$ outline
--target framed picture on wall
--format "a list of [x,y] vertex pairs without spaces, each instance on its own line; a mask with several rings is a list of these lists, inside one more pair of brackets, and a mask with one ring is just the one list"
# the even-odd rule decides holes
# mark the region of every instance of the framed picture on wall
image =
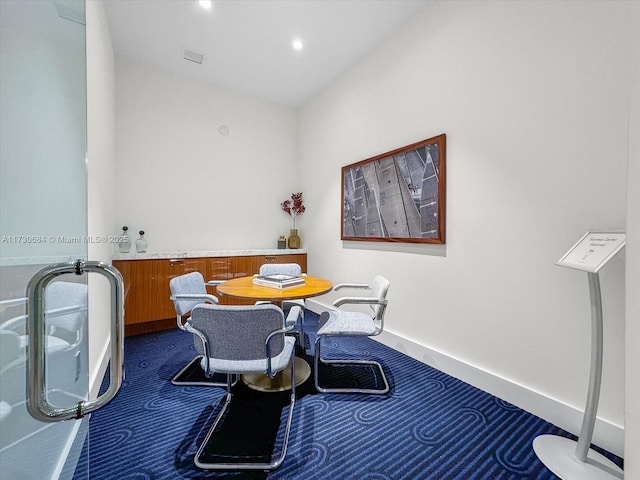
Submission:
[[445,244],[445,185],[446,135],[442,134],[353,164],[342,167],[342,224],[341,239],[349,241],[374,241]]

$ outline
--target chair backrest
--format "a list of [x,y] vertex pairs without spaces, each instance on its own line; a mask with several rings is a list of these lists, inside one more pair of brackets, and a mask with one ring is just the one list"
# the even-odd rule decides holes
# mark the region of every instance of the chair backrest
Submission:
[[11,361],[17,359],[20,355],[20,337],[17,333],[7,330],[0,330],[0,373],[3,367]]
[[[201,304],[192,309],[189,325],[204,334],[207,339],[210,350],[209,354],[210,358],[225,360],[259,360],[267,358],[266,347],[267,339],[273,332],[284,328],[284,315],[280,308],[271,304],[244,306],[228,306]],[[274,357],[281,353],[284,347],[284,334],[277,334],[270,342],[269,356]],[[205,354],[198,341],[196,347],[202,350],[198,353]]]
[[295,263],[286,263],[280,264],[271,263],[267,264],[263,264],[260,268],[259,273],[260,276],[273,275],[279,274],[282,275],[291,275],[298,276],[302,274],[302,270],[299,264]]
[[[377,298],[379,300],[385,300],[390,284],[390,283],[386,278],[379,275],[376,275],[370,287],[372,296]],[[385,306],[379,305],[370,305],[375,315],[375,320],[382,320],[386,309]]]
[[[24,400],[25,390],[25,372],[26,354],[24,350],[20,348],[20,337],[17,333],[5,330],[0,330],[0,408],[3,408],[10,413],[11,407]],[[7,428],[5,423],[2,423],[2,428]]]
[[[88,294],[88,288],[86,284],[61,281],[57,281],[49,284],[45,291],[45,312],[51,312],[51,317],[47,319],[47,327],[55,327],[55,329],[63,329],[70,333],[72,336],[76,336],[83,328],[87,318]],[[57,314],[55,310],[68,307],[74,307],[74,311],[67,313]],[[57,331],[55,336],[61,336]]]
[[[205,295],[207,294],[204,278],[200,272],[192,272],[187,274],[186,274],[170,279],[169,284],[172,296],[180,294]],[[197,305],[204,302],[201,300],[181,300],[173,299],[174,305],[177,315],[182,316],[188,313]]]

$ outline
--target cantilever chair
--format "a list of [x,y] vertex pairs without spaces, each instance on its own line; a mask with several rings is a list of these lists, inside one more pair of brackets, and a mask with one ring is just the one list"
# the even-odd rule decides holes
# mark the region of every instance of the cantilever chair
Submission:
[[203,356],[201,364],[206,376],[210,376],[214,371],[227,374],[227,393],[223,406],[209,430],[195,457],[195,463],[199,468],[214,470],[272,470],[279,467],[285,458],[295,401],[295,380],[292,384],[288,416],[280,454],[276,459],[269,462],[216,462],[206,450],[207,444],[213,436],[232,399],[231,386],[231,376],[247,373],[265,373],[272,378],[290,364],[291,378],[295,378],[295,337],[285,335],[292,330],[300,313],[299,307],[292,307],[285,323],[283,311],[277,306],[269,304],[245,306],[203,305],[194,306],[186,329],[199,337]]
[[[323,360],[321,356],[321,347],[322,339],[326,337],[353,336],[376,336],[383,331],[384,316],[387,304],[386,296],[390,285],[389,281],[384,277],[376,275],[371,285],[365,284],[337,284],[333,290],[339,290],[345,288],[367,290],[370,294],[366,296],[342,297],[334,301],[333,306],[338,307],[345,305],[369,305],[371,313],[356,311],[335,310],[321,313],[315,345],[315,355],[314,359],[315,369],[314,379],[316,390],[325,393],[361,393],[384,394],[389,391],[389,385],[381,365],[377,362],[365,360]],[[379,372],[380,378],[384,386],[380,388],[340,388],[328,386],[322,387],[319,381],[319,368],[322,364],[339,366],[358,365],[370,366]]]
[[[78,348],[83,340],[83,333],[86,327],[87,313],[87,284],[62,281],[56,281],[48,285],[45,291],[45,305],[47,318],[46,323],[47,330],[46,337],[46,347],[49,354],[61,351],[66,351]],[[0,330],[12,331],[18,334],[20,351],[25,352],[28,344],[28,336],[26,332],[26,315],[20,315],[1,324]]]
[[[305,275],[302,271],[301,266],[296,263],[286,263],[280,264],[272,263],[262,264],[259,270],[259,276],[278,275],[287,275],[300,276]],[[305,303],[303,298],[298,300],[286,300],[282,302],[282,307],[286,315],[293,306],[300,306],[302,313],[300,317],[301,321],[300,325],[299,342],[300,346],[304,349],[305,348],[304,327],[304,319]],[[267,303],[268,302],[260,301],[255,303],[257,304]]]
[[14,407],[24,401],[25,395],[25,374],[26,352],[21,346],[20,334],[10,330],[0,329],[0,419],[6,420]]
[[[45,342],[47,354],[47,381],[49,386],[54,385],[55,390],[72,392],[77,390],[76,379],[67,372],[76,371],[76,376],[87,370],[86,361],[82,353],[86,354],[87,348],[83,343],[87,326],[87,284],[62,281],[55,281],[46,286],[45,293],[45,325],[46,329]],[[29,422],[29,417],[24,406],[26,357],[29,346],[26,323],[28,315],[22,314],[0,324],[0,415],[3,429],[8,424],[3,422]],[[19,308],[23,311],[25,298],[3,301],[3,308]],[[7,439],[11,439],[11,434],[7,430]],[[12,414],[12,419],[6,418]]]
[[[176,321],[179,328],[184,331],[188,331],[186,326],[190,319],[183,323],[183,317],[191,312],[195,306],[203,303],[218,304],[218,298],[213,295],[207,293],[206,286],[202,274],[198,272],[192,272],[176,277],[172,278],[169,282],[171,293],[171,300],[173,301],[176,312]],[[216,381],[204,380],[200,378],[200,370],[199,365],[202,355],[198,355],[172,378],[171,382],[176,385],[226,386],[226,380],[222,377]],[[197,336],[193,338],[197,350],[200,342]]]

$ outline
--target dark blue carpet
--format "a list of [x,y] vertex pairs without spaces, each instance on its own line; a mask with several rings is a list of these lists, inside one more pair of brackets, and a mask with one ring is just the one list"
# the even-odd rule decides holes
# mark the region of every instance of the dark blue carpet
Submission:
[[[382,362],[392,389],[387,395],[318,394],[312,387],[312,378],[299,389],[287,456],[283,465],[275,472],[219,473],[201,471],[193,465],[193,455],[218,410],[224,390],[213,387],[181,387],[170,384],[170,378],[196,355],[191,336],[181,330],[126,338],[125,342],[126,378],[116,399],[92,416],[89,439],[81,455],[90,457],[90,473],[82,459],[73,479],[112,480],[240,478],[302,480],[344,480],[497,479],[503,480],[556,478],[537,458],[532,447],[533,438],[544,433],[572,437],[568,433],[510,404],[367,338],[340,339],[323,345],[323,355],[343,358],[360,354]],[[318,316],[307,311],[305,328],[311,333],[317,328]],[[237,396],[241,399],[246,387],[240,384]],[[606,455],[621,466],[623,461],[611,455]],[[239,434],[255,435],[246,430]]]

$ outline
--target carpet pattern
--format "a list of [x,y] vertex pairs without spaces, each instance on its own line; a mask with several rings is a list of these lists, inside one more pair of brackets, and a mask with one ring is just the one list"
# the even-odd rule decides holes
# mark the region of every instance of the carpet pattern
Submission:
[[[299,388],[286,459],[280,468],[272,472],[210,472],[199,470],[193,463],[193,456],[220,408],[224,392],[219,387],[171,385],[170,378],[196,356],[191,336],[178,330],[125,338],[125,364],[126,378],[118,395],[110,404],[91,415],[90,434],[73,479],[165,480],[184,479],[356,480],[494,479],[499,480],[535,479],[542,480],[557,478],[537,459],[532,447],[533,438],[542,434],[553,434],[573,438],[570,434],[502,400],[367,338],[347,338],[323,342],[323,356],[330,358],[365,358],[377,360],[382,364],[391,387],[388,395],[320,394],[315,391],[312,378]],[[260,403],[260,397],[239,382],[235,393],[242,403]],[[305,318],[305,328],[312,346],[319,316],[307,311]],[[247,425],[230,433],[230,441],[242,445],[248,434],[252,439],[256,436]],[[621,467],[623,460],[599,450]],[[280,447],[284,428],[280,427],[275,448]],[[85,459],[88,455],[91,467],[88,473]],[[282,409],[281,420],[285,420],[286,406]]]

